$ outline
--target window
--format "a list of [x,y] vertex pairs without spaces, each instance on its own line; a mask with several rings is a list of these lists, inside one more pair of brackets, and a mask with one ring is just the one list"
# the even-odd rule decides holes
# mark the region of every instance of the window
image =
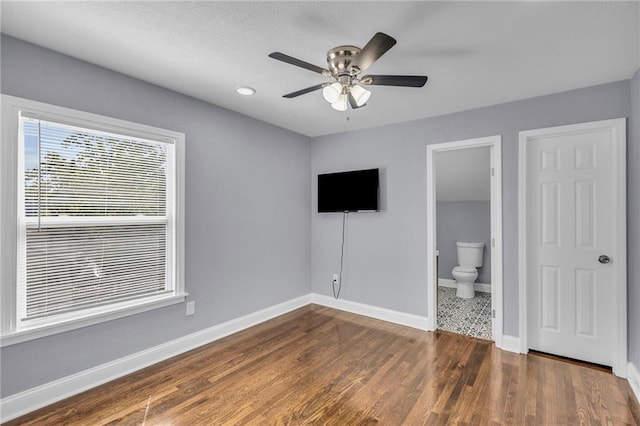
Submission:
[[[177,133],[4,96],[2,101],[10,102],[10,117],[3,117],[3,126],[14,127],[13,131],[3,129],[5,139],[15,145],[1,154],[3,170],[15,170],[13,177],[3,173],[2,191],[12,192],[13,206],[2,206],[2,237],[13,234],[13,244],[3,244],[3,249],[12,252],[15,266],[3,264],[3,298],[13,302],[2,310],[10,312],[10,318],[3,318],[3,343],[26,340],[15,336],[42,335],[42,330],[65,330],[126,314],[182,301],[185,295],[181,277],[181,257],[183,236],[181,179],[184,135]],[[9,208],[15,212],[14,221],[5,214]],[[4,167],[11,157],[15,167]]]

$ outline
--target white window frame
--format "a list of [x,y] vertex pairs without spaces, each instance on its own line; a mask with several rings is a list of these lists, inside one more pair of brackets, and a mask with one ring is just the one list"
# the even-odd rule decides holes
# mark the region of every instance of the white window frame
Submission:
[[[0,144],[0,306],[0,347],[6,346],[111,320],[183,302],[186,297],[184,278],[184,194],[185,134],[173,131],[149,126],[6,95],[2,95],[2,140]],[[18,213],[20,173],[23,169],[19,162],[20,143],[19,132],[19,116],[21,112],[45,120],[140,138],[170,143],[174,146],[175,156],[174,202],[175,225],[173,234],[167,239],[172,255],[172,263],[169,267],[173,291],[169,293],[135,300],[115,303],[58,316],[55,322],[42,320],[28,328],[18,328],[18,306],[17,282],[18,274],[18,244],[19,238]]]

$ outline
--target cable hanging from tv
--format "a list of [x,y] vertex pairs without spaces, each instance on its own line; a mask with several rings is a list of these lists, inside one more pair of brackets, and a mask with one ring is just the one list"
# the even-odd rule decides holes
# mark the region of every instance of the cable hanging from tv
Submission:
[[348,211],[343,212],[342,231],[341,253],[340,260],[340,267],[337,291],[336,290],[336,283],[332,281],[332,287],[334,298],[337,300],[340,294],[342,283],[343,266],[344,254],[345,232],[345,227],[346,219]]

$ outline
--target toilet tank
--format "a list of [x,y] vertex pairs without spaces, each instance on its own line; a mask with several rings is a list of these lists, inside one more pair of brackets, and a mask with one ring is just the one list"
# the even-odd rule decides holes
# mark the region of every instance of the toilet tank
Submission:
[[457,250],[457,254],[458,262],[460,266],[481,267],[483,263],[483,259],[484,243],[472,242],[456,242]]

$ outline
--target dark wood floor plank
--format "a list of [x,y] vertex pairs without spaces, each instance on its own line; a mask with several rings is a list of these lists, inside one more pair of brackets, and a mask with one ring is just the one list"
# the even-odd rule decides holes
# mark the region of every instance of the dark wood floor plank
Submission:
[[318,306],[310,305],[150,367],[11,421],[6,425],[141,425],[247,425],[314,424],[337,425],[404,425],[601,424],[640,425],[640,408],[627,382],[602,369],[537,354],[519,355],[502,351],[489,342],[440,331],[431,333]]

